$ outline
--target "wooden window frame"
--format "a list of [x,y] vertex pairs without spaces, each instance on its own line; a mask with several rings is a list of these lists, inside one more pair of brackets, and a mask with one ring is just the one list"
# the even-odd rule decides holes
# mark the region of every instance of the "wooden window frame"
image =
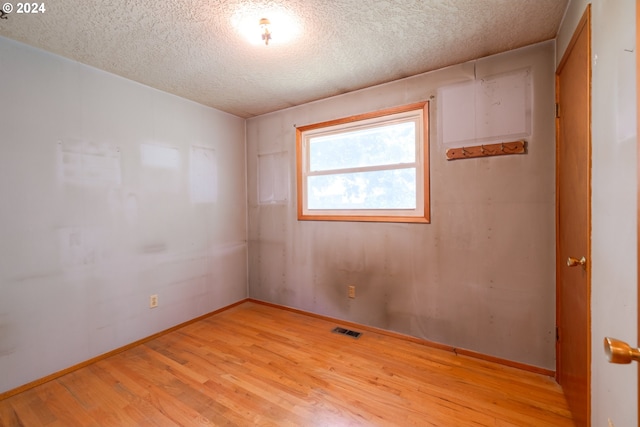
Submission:
[[[296,156],[297,208],[298,220],[323,221],[352,221],[375,222],[430,223],[429,148],[429,101],[420,102],[382,110],[299,127],[296,128]],[[305,182],[306,176],[305,169],[308,165],[307,152],[305,145],[305,132],[325,128],[329,128],[352,123],[356,124],[367,120],[381,118],[411,111],[422,111],[422,127],[416,163],[422,170],[422,209],[417,205],[416,210],[420,213],[407,215],[405,210],[397,215],[386,213],[382,215],[372,214],[375,210],[367,210],[367,214],[354,214],[352,209],[344,214],[336,214],[337,209],[324,213],[319,209],[317,214],[305,211],[305,193],[306,189]],[[417,176],[420,176],[420,171],[416,170]]]

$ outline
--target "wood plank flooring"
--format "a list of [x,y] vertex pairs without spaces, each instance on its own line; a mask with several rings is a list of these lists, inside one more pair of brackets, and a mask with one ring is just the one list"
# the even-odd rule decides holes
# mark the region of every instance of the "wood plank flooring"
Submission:
[[411,426],[483,426],[502,427],[525,426],[573,426],[565,400],[559,387],[552,378],[464,356],[368,331],[358,339],[330,332],[337,324],[313,317],[252,302],[245,303],[12,397],[0,402],[0,426],[251,426]]

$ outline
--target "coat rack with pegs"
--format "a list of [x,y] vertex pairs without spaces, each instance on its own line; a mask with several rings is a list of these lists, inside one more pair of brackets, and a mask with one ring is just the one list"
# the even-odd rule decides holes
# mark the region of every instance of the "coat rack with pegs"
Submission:
[[523,139],[519,141],[507,142],[494,144],[482,145],[467,147],[451,148],[446,151],[447,160],[452,160],[470,158],[474,158],[492,156],[518,154],[526,154],[526,143]]

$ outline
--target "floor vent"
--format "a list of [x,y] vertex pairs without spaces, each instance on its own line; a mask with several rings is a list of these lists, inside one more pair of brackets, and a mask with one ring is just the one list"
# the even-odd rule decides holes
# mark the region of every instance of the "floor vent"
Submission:
[[350,336],[354,338],[359,338],[362,333],[360,332],[355,331],[339,327],[335,327],[332,331],[333,333],[337,333]]

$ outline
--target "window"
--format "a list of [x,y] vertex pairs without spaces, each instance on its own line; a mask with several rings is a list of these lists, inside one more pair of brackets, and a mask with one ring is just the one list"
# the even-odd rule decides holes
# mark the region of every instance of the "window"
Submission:
[[297,128],[296,132],[297,154],[298,220],[367,221],[390,222],[429,222],[428,123],[428,102],[419,103]]

